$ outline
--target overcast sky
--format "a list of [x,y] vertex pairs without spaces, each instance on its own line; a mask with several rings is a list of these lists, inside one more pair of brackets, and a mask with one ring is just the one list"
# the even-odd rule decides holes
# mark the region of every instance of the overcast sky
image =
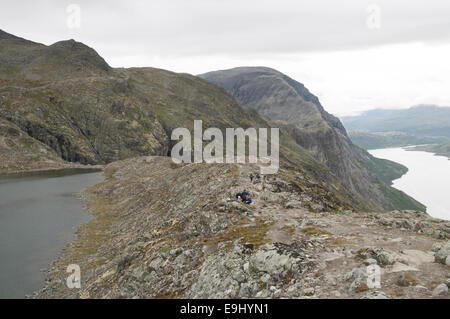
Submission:
[[440,0],[316,0],[312,1],[292,0],[164,0],[90,1],[40,0],[20,1],[1,0],[0,29],[37,42],[51,44],[60,40],[72,38],[96,49],[113,67],[150,66],[194,74],[240,66],[267,66],[277,69],[302,83],[319,97],[326,110],[337,115],[354,114],[370,108],[404,108],[418,104],[438,104],[450,107],[450,1]]

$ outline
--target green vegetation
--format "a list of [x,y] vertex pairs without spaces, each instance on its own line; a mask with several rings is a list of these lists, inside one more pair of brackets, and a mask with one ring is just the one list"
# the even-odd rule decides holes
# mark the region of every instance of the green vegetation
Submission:
[[409,196],[402,192],[394,188],[385,186],[381,184],[379,187],[383,194],[390,199],[389,203],[386,203],[384,207],[387,210],[415,210],[419,211],[426,212],[426,206],[425,206],[417,201],[413,200]]
[[415,147],[414,150],[425,151],[434,153],[438,155],[446,156],[446,157],[450,158],[450,141],[448,141],[448,142],[437,145],[433,145],[421,146]]
[[380,159],[372,156],[372,161],[369,162],[370,168],[380,180],[389,185],[391,185],[393,180],[397,179],[407,173],[408,168],[401,164],[388,160],[384,159]]

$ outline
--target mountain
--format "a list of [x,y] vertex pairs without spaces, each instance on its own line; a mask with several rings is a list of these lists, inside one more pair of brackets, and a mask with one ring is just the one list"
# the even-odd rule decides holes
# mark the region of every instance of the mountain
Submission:
[[368,150],[373,149],[385,148],[394,147],[401,147],[406,146],[428,144],[436,144],[444,142],[450,140],[445,137],[422,136],[418,136],[399,132],[378,132],[356,131],[349,131],[348,134],[353,143],[360,147]]
[[358,116],[341,117],[341,118],[347,130],[353,130],[375,132],[402,132],[418,136],[442,136],[450,138],[450,107],[440,107],[433,105],[420,105],[406,109],[388,110],[377,109],[367,111]]
[[[217,127],[223,130],[229,127],[269,127],[273,124],[251,107],[240,104],[226,90],[199,77],[152,68],[112,68],[91,48],[74,40],[63,41],[47,46],[0,32],[0,120],[18,129],[21,135],[30,137],[38,145],[45,145],[64,161],[85,164],[105,164],[133,157],[152,155],[168,156],[173,143],[170,139],[171,131],[178,127],[185,127],[192,130],[194,120],[201,119],[204,127]],[[358,170],[354,161],[347,167],[346,157],[341,155],[348,145],[340,143],[340,136],[346,137],[345,130],[337,119],[321,109],[316,111],[314,97],[303,92],[311,100],[308,105],[310,120],[303,132],[287,122],[280,134],[280,159],[283,167],[291,170],[293,175],[301,174],[307,178],[299,187],[306,189],[316,188],[318,192],[339,198],[339,207],[354,207],[367,210],[372,209],[410,208],[424,210],[423,206],[399,191],[391,189],[372,174]],[[11,152],[4,158],[7,165],[3,172],[26,170],[26,167],[13,168],[18,153]],[[333,157],[332,152],[310,153],[316,139],[323,141],[337,154]],[[357,186],[351,184],[356,180],[346,173],[355,167],[355,176],[360,176]],[[40,152],[34,153],[40,162],[48,162]],[[393,195],[401,198],[402,205],[394,204]],[[338,168],[343,167],[348,170],[342,175]]]
[[[311,93],[304,85],[273,69],[265,67],[239,67],[233,69],[209,72],[199,76],[222,87],[235,97],[239,103],[252,107],[270,120],[272,124],[279,127],[296,141],[300,145],[309,151],[343,181],[346,186],[367,198],[381,202],[390,207],[387,203],[392,201],[396,197],[402,198],[402,207],[410,207],[409,200],[401,194],[386,187],[386,176],[397,178],[406,172],[405,166],[401,169],[390,161],[375,159],[367,152],[354,145],[349,138],[344,127],[338,118],[326,112],[316,96]],[[384,172],[382,179],[379,172]],[[389,185],[391,181],[387,181]]]

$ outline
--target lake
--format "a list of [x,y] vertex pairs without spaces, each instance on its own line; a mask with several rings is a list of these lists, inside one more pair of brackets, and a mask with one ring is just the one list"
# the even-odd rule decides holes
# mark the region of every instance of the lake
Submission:
[[432,153],[420,151],[408,151],[404,148],[389,148],[385,149],[370,150],[369,153],[376,157],[390,160],[402,164],[410,170],[399,179],[393,181],[393,186],[409,195],[423,204],[427,207],[427,212],[433,217],[450,220],[450,161],[447,157],[441,156],[437,156]]
[[0,298],[22,298],[41,288],[44,284],[45,274],[42,270],[48,268],[68,242],[74,239],[77,228],[91,219],[91,215],[83,209],[85,203],[76,196],[80,191],[103,180],[103,173],[76,169],[28,173],[6,176],[0,176]]

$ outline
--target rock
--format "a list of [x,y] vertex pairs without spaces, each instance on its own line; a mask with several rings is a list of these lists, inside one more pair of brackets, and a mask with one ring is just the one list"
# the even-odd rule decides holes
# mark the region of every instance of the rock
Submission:
[[367,278],[366,269],[364,268],[356,268],[351,271],[345,274],[343,278],[344,281],[361,281]]
[[341,295],[341,293],[337,290],[336,290],[332,292],[332,296],[333,295],[336,297],[340,297]]
[[371,251],[374,257],[380,265],[392,265],[399,259],[397,255],[382,248],[375,248],[371,250]]
[[371,291],[361,298],[362,299],[389,299],[389,298],[384,292],[380,291]]
[[416,285],[415,287],[414,285],[414,290],[421,292],[427,292],[428,290],[429,289],[421,285]]
[[269,290],[265,289],[264,290],[257,292],[255,297],[258,298],[267,298],[271,297],[272,293]]
[[367,276],[366,269],[362,267],[363,268],[356,268],[344,275],[343,280],[351,283],[349,287],[349,291],[353,293],[361,289],[366,289],[367,287]]
[[450,241],[448,242],[447,242],[436,252],[435,253],[435,261],[436,263],[440,263],[446,265],[450,265],[450,259],[448,258],[450,255]]
[[401,274],[398,278],[397,276],[396,284],[400,286],[405,287],[411,286],[417,284],[417,281],[409,275],[407,274]]
[[435,252],[439,251],[442,247],[443,245],[440,243],[434,243],[430,250],[433,252]]
[[448,286],[444,283],[439,285],[433,290],[433,296],[445,296],[447,295],[449,290]]
[[232,273],[232,278],[238,282],[241,283],[245,281],[246,279],[246,277],[243,271],[239,270],[236,271]]
[[233,202],[228,203],[228,207],[232,209],[233,211],[242,212],[247,212],[249,210],[245,205],[241,203],[236,201],[231,201]]
[[291,200],[293,201],[290,201],[285,204],[285,208],[290,209],[299,209],[303,207],[301,202],[296,200]]
[[377,264],[377,260],[376,260],[372,258],[367,258],[369,259],[364,260],[364,264],[366,265],[370,265]]
[[450,279],[447,279],[445,283],[447,286],[448,287],[450,288]]
[[324,281],[329,284],[333,286],[336,286],[337,284],[337,282],[335,278],[327,274],[325,274],[324,277]]
[[148,266],[151,269],[149,270],[153,270],[157,271],[161,268],[163,267],[165,261],[164,260],[162,257],[158,256],[149,263]]
[[283,245],[278,243],[276,244],[267,244],[260,249],[250,257],[250,271],[257,272],[266,273],[270,275],[274,278],[281,278],[287,275],[288,272],[295,274],[300,271],[300,260],[295,256],[296,252],[295,251],[291,251],[289,245]]
[[179,247],[171,250],[170,251],[170,255],[172,256],[176,256],[182,253],[183,251],[183,249]]
[[364,283],[360,282],[362,281],[356,280],[352,282],[349,288],[350,293],[351,292],[355,292],[361,289],[362,288]]

